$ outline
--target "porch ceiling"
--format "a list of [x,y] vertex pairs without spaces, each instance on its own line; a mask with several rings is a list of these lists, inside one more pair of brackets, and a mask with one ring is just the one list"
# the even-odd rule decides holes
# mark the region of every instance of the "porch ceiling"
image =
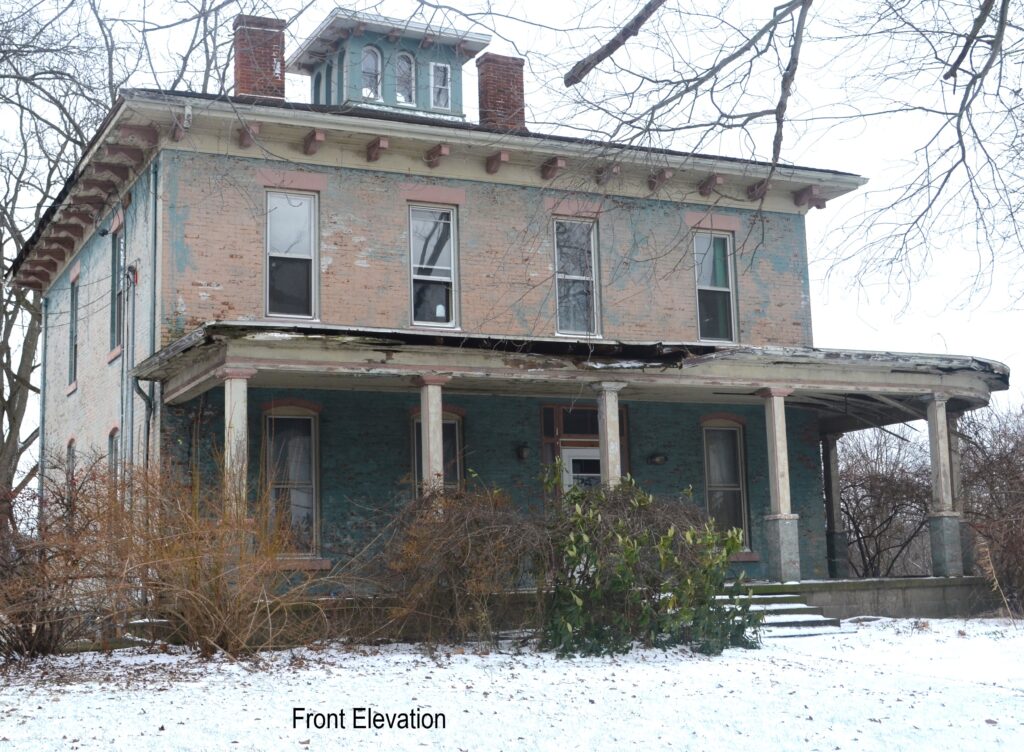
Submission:
[[141,379],[162,382],[164,402],[181,403],[218,385],[227,370],[246,373],[253,388],[326,389],[381,391],[412,391],[420,375],[446,376],[446,392],[562,398],[590,398],[595,384],[606,381],[625,382],[622,399],[665,402],[761,404],[760,389],[784,389],[790,392],[786,404],[816,411],[822,433],[842,432],[924,418],[926,399],[938,394],[948,399],[950,410],[969,410],[986,404],[992,391],[1008,388],[1008,370],[1002,364],[966,357],[818,350],[809,348],[689,347],[682,344],[557,343],[561,350],[543,342],[500,345],[459,335],[427,344],[422,335],[318,333],[273,330],[255,325],[232,325],[220,323],[198,329],[140,364],[134,372]]

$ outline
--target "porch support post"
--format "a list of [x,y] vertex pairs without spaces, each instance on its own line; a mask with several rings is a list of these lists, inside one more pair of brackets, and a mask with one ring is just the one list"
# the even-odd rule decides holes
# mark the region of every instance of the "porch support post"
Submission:
[[602,382],[592,385],[597,392],[599,428],[599,437],[602,484],[606,486],[614,486],[620,484],[622,472],[618,393],[628,385],[623,382]]
[[224,468],[225,516],[242,520],[246,515],[248,464],[248,403],[247,394],[248,380],[256,374],[255,369],[225,367],[216,371],[216,376],[224,381]]
[[953,509],[952,468],[945,396],[933,395],[928,404],[927,411],[931,465],[932,491],[932,508],[929,518],[933,576],[963,576],[960,522],[961,515]]
[[837,444],[840,434],[829,434],[822,437],[822,448],[826,518],[826,530],[827,562],[829,577],[835,579],[845,579],[849,577],[848,541],[841,510],[841,493]]
[[785,397],[792,393],[790,389],[766,388],[757,392],[765,401],[771,513],[764,517],[767,549],[767,573],[769,578],[780,582],[795,581],[800,579],[800,562],[798,528],[799,516],[791,512],[790,488],[785,410]]
[[960,531],[962,570],[965,575],[977,575],[975,548],[976,544],[976,534],[974,529],[964,517],[964,509],[961,485],[961,452],[958,421],[962,413],[947,411],[947,426],[949,438],[952,504],[953,510],[961,515],[960,524]]
[[442,386],[450,380],[449,376],[425,375],[415,379],[420,389],[421,451],[423,492],[437,491],[443,489],[444,481],[443,430],[443,411]]

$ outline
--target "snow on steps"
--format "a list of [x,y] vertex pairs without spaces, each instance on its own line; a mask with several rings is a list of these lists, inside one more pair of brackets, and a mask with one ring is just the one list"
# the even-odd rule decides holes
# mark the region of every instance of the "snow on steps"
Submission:
[[[750,596],[745,594],[739,595],[739,600],[750,603],[750,611],[762,614],[762,637],[793,637],[848,632],[841,628],[841,620],[824,616],[820,608],[807,605],[798,593],[759,593],[753,587]],[[717,599],[724,600],[730,599],[730,595],[719,595]]]

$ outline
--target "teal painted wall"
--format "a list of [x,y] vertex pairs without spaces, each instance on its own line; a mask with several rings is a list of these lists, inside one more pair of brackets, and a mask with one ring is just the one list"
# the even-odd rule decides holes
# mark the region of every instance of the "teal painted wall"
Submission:
[[[384,35],[367,32],[363,36],[350,38],[339,51],[315,68],[310,76],[311,100],[314,104],[359,104],[371,102],[393,106],[402,110],[444,114],[463,116],[462,67],[467,59],[458,54],[453,46],[435,44],[425,49],[420,48],[418,39],[399,39],[393,42]],[[362,51],[365,46],[372,46],[380,52],[382,61],[382,101],[364,99],[361,92],[361,67]],[[415,61],[416,106],[398,105],[396,95],[396,61],[399,52],[406,52],[412,55]],[[434,109],[431,105],[430,86],[430,63],[441,63],[449,66],[451,75],[451,109]],[[332,67],[333,89],[335,93],[330,102],[326,102],[328,66]],[[318,74],[323,84],[319,93],[315,86]]]
[[[321,529],[323,554],[338,559],[354,553],[412,492],[412,420],[420,401],[417,393],[326,391],[303,391],[300,398],[319,407]],[[704,477],[701,416],[728,413],[743,423],[752,550],[764,552],[762,517],[769,513],[768,476],[764,411],[757,406],[695,405],[623,401],[628,416],[630,469],[641,486],[654,494],[676,498],[692,485],[695,503],[704,504]],[[445,398],[445,408],[462,413],[466,470],[486,485],[504,489],[523,508],[542,504],[541,411],[544,404],[568,404],[558,400],[449,394]],[[787,417],[793,512],[799,514],[803,578],[826,578],[825,529],[820,460],[815,417],[807,411],[788,409]],[[193,434],[199,436],[206,482],[216,479],[215,457],[223,432],[222,390],[217,389],[185,405],[166,408],[165,443],[180,467],[185,468]],[[249,391],[251,481],[255,487],[260,467],[263,413],[276,401],[297,397],[294,391],[255,389]],[[739,565],[750,578],[763,576],[762,561]],[[648,465],[646,458],[655,453],[666,453],[668,460],[664,465]],[[515,449],[525,443],[530,449],[528,460],[518,460]],[[189,422],[202,409],[204,418],[194,434]]]

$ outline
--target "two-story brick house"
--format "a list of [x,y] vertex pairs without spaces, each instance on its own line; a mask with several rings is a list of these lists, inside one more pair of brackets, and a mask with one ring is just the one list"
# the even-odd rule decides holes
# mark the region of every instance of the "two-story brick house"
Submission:
[[[932,442],[935,498],[931,529],[935,573],[961,573],[959,518],[955,501],[956,449],[948,428],[956,413],[983,405],[1009,382],[1004,365],[974,358],[813,349],[804,215],[865,182],[851,174],[609,144],[533,133],[524,121],[522,60],[482,53],[488,38],[336,10],[286,62],[282,21],[247,17],[235,19],[235,96],[125,90],[14,266],[12,281],[44,292],[43,454],[105,451],[112,462],[189,468],[217,457],[256,486],[271,477],[274,513],[291,519],[298,534],[296,563],[314,567],[345,555],[375,517],[426,483],[461,484],[469,474],[506,490],[522,504],[542,503],[541,469],[560,457],[564,483],[616,482],[625,471],[654,493],[681,495],[685,488],[721,524],[743,528],[749,550],[740,557],[748,574],[782,580],[842,575],[846,549],[835,494],[835,437],[842,432],[927,417]],[[476,58],[481,123],[467,123],[463,114],[462,65]],[[284,69],[309,76],[312,105],[284,100]]]

